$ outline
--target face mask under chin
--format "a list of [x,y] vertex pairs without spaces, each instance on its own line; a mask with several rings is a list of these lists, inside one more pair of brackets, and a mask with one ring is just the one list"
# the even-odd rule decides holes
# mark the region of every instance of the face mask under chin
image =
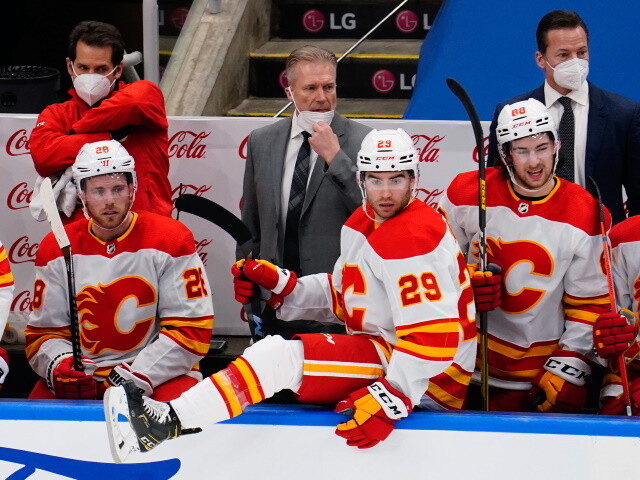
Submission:
[[322,121],[328,124],[332,122],[335,112],[334,110],[323,112],[316,112],[307,110],[301,111],[298,107],[295,101],[292,90],[288,87],[294,105],[298,113],[297,118],[297,123],[302,129],[310,134],[314,134],[313,124]]

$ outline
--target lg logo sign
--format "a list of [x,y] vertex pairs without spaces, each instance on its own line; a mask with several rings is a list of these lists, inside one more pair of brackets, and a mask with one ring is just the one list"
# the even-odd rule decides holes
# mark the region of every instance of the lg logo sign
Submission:
[[[375,72],[372,76],[371,82],[374,89],[379,93],[385,94],[391,92],[395,87],[397,82],[396,77],[390,70],[382,69]],[[399,90],[412,90],[415,82],[415,73],[409,80],[403,72],[399,76]]]
[[[324,13],[318,10],[314,9],[308,11],[303,15],[302,20],[303,27],[310,33],[318,33],[324,28],[327,22]],[[341,16],[334,13],[329,13],[329,30],[352,30],[356,28],[356,15],[353,13],[346,13]]]

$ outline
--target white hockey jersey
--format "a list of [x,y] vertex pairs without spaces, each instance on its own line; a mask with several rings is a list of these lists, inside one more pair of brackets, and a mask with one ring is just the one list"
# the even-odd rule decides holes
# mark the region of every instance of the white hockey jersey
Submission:
[[1,339],[6,326],[12,300],[13,300],[14,280],[11,270],[9,260],[4,246],[0,242],[0,337]]
[[[168,217],[144,212],[136,214],[128,230],[117,239],[105,243],[90,233],[91,222],[83,219],[66,226],[73,253],[77,307],[79,319],[82,353],[96,362],[98,366],[94,376],[98,380],[107,376],[112,367],[122,362],[130,363],[134,372],[146,376],[153,388],[177,376],[190,372],[209,349],[213,323],[213,308],[210,289],[203,265],[196,251],[192,234],[184,225]],[[27,358],[36,372],[50,383],[50,373],[59,358],[71,352],[69,304],[65,261],[52,233],[42,240],[36,257],[33,308],[25,333]]]
[[[488,168],[486,172],[486,240],[488,261],[497,264],[502,268],[503,284],[502,306],[488,314],[489,385],[518,390],[529,389],[531,380],[554,350],[560,349],[577,352],[593,360],[592,328],[599,314],[607,311],[609,299],[606,278],[600,263],[603,250],[599,227],[599,216],[596,201],[582,188],[572,183],[559,179],[553,190],[542,200],[521,199],[497,168]],[[439,204],[469,263],[477,263],[479,235],[478,216],[478,173],[474,171],[457,175]]]
[[635,313],[637,318],[640,313],[640,216],[633,216],[616,225],[611,229],[610,236],[612,251],[612,271],[614,280],[617,302],[620,307],[629,309]]
[[302,277],[291,294],[287,296],[279,314],[282,320],[304,318],[326,321],[335,320],[336,316],[345,322],[348,334],[376,337],[383,350],[392,350],[386,374],[387,380],[417,404],[425,392],[427,396],[421,405],[451,409],[461,408],[473,368],[476,352],[475,308],[465,261],[442,216],[421,201],[414,201],[398,214],[379,225],[370,219],[362,209],[357,209],[347,221],[341,230],[341,255],[335,265],[333,275],[319,274]]

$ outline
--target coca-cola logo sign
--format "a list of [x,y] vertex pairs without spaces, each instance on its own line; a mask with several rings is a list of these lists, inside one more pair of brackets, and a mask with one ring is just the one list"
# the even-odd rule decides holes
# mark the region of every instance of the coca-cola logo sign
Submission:
[[9,259],[11,263],[18,264],[30,262],[35,263],[35,258],[39,245],[38,243],[30,243],[30,240],[28,236],[24,235],[17,239],[9,249]]
[[419,153],[419,161],[431,163],[439,161],[440,149],[437,144],[447,137],[436,134],[431,136],[423,134],[418,134],[411,137],[415,146]]
[[238,154],[241,159],[246,160],[247,156],[247,145],[249,136],[247,135],[241,142],[238,148]]
[[6,204],[9,209],[14,210],[28,208],[30,202],[33,194],[33,190],[29,188],[28,184],[25,182],[21,182],[11,189],[7,198]]
[[202,261],[203,265],[207,266],[207,261],[208,253],[205,249],[205,247],[211,244],[213,240],[209,239],[203,239],[195,242],[196,251],[200,257]]
[[433,208],[436,208],[438,204],[440,198],[444,192],[444,190],[437,189],[430,190],[423,188],[417,188],[416,191],[416,198],[422,201]]
[[29,140],[29,136],[26,129],[20,129],[12,134],[7,141],[5,148],[7,155],[11,156],[30,155]]
[[179,158],[198,159],[205,158],[206,154],[206,144],[202,143],[203,140],[209,136],[212,132],[195,132],[187,130],[182,130],[175,133],[169,140],[169,158]]
[[202,185],[184,184],[184,183],[177,186],[172,189],[172,203],[174,203],[178,196],[184,194],[191,194],[201,196],[212,188],[212,185]]
[[[483,138],[484,146],[484,152],[485,162],[488,158],[488,154],[489,146],[488,141],[489,137],[488,136]],[[476,145],[473,150],[472,155],[473,161],[477,163],[479,163],[479,158],[477,145]]]
[[24,290],[15,295],[13,300],[11,304],[11,311],[15,312],[17,311],[21,312],[25,312],[32,311],[32,307],[31,294],[30,290]]

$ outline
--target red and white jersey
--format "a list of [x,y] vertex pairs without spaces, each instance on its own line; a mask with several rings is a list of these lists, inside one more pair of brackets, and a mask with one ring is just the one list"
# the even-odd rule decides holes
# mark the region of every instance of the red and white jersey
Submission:
[[633,216],[616,225],[611,229],[610,236],[612,251],[612,269],[618,306],[633,311],[637,318],[640,312],[640,216]]
[[[510,182],[502,177],[502,172],[495,168],[486,168],[486,241],[488,262],[498,264],[502,269],[502,306],[488,314],[489,384],[503,388],[521,390],[530,388],[530,381],[555,349],[577,352],[593,359],[592,328],[598,315],[608,310],[608,294],[607,281],[600,263],[603,251],[597,203],[591,195],[578,185],[559,179],[552,191],[542,200],[521,199],[513,190]],[[477,263],[480,232],[478,218],[478,172],[461,173],[454,179],[439,204],[469,263]]]
[[[475,308],[465,262],[455,240],[441,215],[422,202],[415,200],[397,215],[379,224],[370,219],[361,208],[356,210],[343,226],[341,234],[341,255],[335,265],[333,275],[319,274],[302,277],[291,294],[286,297],[279,317],[284,320],[302,318],[329,321],[337,317],[345,322],[348,334],[369,336],[377,342],[383,362],[387,366],[386,379],[415,403],[427,407],[452,409],[461,407],[474,365],[476,350]],[[420,401],[426,389],[426,398]]]
[[[91,222],[84,219],[65,226],[73,253],[76,294],[82,353],[96,362],[98,367],[94,376],[98,378],[106,376],[112,367],[123,362],[129,363],[135,372],[145,376],[154,388],[170,379],[191,371],[208,351],[213,325],[213,308],[210,288],[202,262],[196,251],[192,234],[183,224],[171,218],[145,212],[136,213],[129,229],[115,240],[105,243],[91,233]],[[27,358],[35,371],[46,380],[59,358],[71,352],[69,303],[65,262],[54,236],[51,232],[41,242],[36,258],[36,274],[32,304],[33,308],[25,333]]]
[[14,280],[11,270],[6,250],[0,241],[0,339],[5,328],[13,298]]

